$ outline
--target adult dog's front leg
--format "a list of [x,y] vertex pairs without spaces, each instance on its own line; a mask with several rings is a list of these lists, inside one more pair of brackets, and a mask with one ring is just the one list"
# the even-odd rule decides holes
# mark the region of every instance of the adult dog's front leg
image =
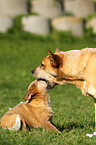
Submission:
[[[95,110],[95,133],[96,131],[96,98],[94,98],[94,102]],[[95,97],[96,97],[96,96],[95,95]]]

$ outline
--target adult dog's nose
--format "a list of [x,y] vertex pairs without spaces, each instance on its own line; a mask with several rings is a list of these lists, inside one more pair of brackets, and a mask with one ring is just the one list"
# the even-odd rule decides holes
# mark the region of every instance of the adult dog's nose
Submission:
[[31,72],[33,75],[35,70],[35,69],[34,68]]
[[34,70],[32,70],[31,72],[33,75],[34,71]]

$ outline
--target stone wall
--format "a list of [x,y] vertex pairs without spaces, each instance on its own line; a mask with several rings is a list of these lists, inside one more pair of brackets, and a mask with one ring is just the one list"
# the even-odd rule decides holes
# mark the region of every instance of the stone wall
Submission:
[[50,19],[51,18],[59,16],[62,14],[62,10],[59,3],[54,1],[55,0],[32,0],[32,7],[31,11],[33,12],[37,12],[38,14],[42,16]]
[[94,18],[89,19],[86,24],[86,28],[93,28],[93,33],[95,33],[96,35],[96,17],[92,17]]
[[94,2],[90,0],[64,0],[64,3],[65,11],[70,12],[75,16],[78,17],[85,17],[89,15],[89,14],[93,14],[95,11],[95,9]]
[[[84,35],[83,34],[83,22],[81,18],[83,17],[84,18],[91,14],[93,14],[95,11],[95,6],[96,0],[64,0],[64,11],[63,10],[61,7],[62,7],[59,2],[57,2],[54,0],[31,0],[32,7],[31,8],[31,12],[35,12],[39,14],[40,16],[37,17],[37,16],[24,17],[22,18],[23,30],[32,33],[40,34],[42,35],[47,34],[50,30],[49,26],[50,28],[49,20],[51,21],[52,27],[58,31],[71,31],[73,35],[78,36]],[[11,26],[12,28],[14,18],[18,15],[24,14],[28,14],[27,7],[27,0],[0,0],[0,32],[6,32]],[[71,13],[75,16],[71,18],[63,16],[61,19],[61,17],[64,12],[72,12]],[[88,24],[85,26],[90,27],[88,26],[92,27],[95,22],[91,22],[92,24]],[[95,26],[94,24],[94,28]],[[94,31],[95,33],[95,30]]]
[[69,17],[70,16],[66,17],[60,17],[52,19],[52,23],[51,21],[53,27],[55,27],[53,28],[59,31],[71,31],[74,36],[82,36],[83,34],[83,23],[81,19],[80,18],[72,17],[73,16]]
[[40,35],[47,34],[49,32],[50,28],[49,27],[49,23],[48,19],[41,16],[27,16],[29,17],[24,17],[22,18],[23,30],[29,32],[37,34],[42,34]]
[[27,5],[26,0],[0,0],[0,16],[9,16],[14,17],[21,14],[26,14],[27,12]]
[[0,32],[5,32],[10,28],[12,27],[13,23],[13,22],[12,18],[5,16],[1,16],[0,19]]

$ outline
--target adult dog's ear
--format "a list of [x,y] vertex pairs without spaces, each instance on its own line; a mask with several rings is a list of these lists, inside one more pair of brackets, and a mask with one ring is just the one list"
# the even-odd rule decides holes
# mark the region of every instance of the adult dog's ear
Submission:
[[50,50],[48,50],[48,54],[49,54],[52,66],[56,66],[55,56],[54,52],[53,54]]
[[62,51],[58,48],[56,48],[55,51],[55,53],[61,52]]
[[63,63],[61,58],[56,54],[52,53],[49,49],[48,52],[51,62],[51,65],[54,67],[58,68],[63,65],[61,64]]

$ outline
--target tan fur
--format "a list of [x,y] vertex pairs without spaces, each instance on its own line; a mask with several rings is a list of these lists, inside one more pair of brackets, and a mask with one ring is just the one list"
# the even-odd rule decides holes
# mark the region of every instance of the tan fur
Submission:
[[28,88],[28,91],[25,96],[24,99],[27,100],[25,103],[21,103],[16,106],[12,109],[11,109],[6,113],[4,115],[1,119],[1,124],[2,128],[13,128],[16,122],[17,115],[19,115],[19,117],[23,125],[22,124],[22,129],[26,129],[28,127],[30,129],[34,128],[43,127],[47,129],[51,129],[59,132],[55,126],[51,124],[53,113],[50,102],[50,97],[48,92],[46,88],[47,87],[47,83],[44,81],[38,80],[36,80],[30,84]]
[[33,75],[37,78],[41,78],[45,79],[50,83],[51,87],[53,87],[57,84],[61,84],[59,85],[66,84],[72,84],[76,86],[81,89],[82,93],[85,95],[89,95],[93,97],[94,98],[95,108],[95,132],[96,130],[96,48],[87,48],[80,50],[73,50],[65,52],[60,51],[58,48],[55,51],[55,53],[53,53],[49,51],[48,52],[49,55],[42,60],[42,65],[41,65],[33,70],[32,71]]
[[[55,53],[48,51],[49,55],[42,60],[43,67],[42,65],[33,70],[33,75],[37,78],[41,78],[45,79],[50,83],[52,87],[56,84],[63,84],[68,83],[76,85],[78,85],[79,82],[81,82],[82,86],[85,80],[87,83],[87,85],[92,86],[95,90],[96,88],[96,48],[84,48],[86,49],[78,50],[73,50],[65,52],[63,52],[58,49],[57,48]],[[58,61],[56,61],[56,58],[58,58]],[[80,87],[83,88],[83,87],[84,86]]]

